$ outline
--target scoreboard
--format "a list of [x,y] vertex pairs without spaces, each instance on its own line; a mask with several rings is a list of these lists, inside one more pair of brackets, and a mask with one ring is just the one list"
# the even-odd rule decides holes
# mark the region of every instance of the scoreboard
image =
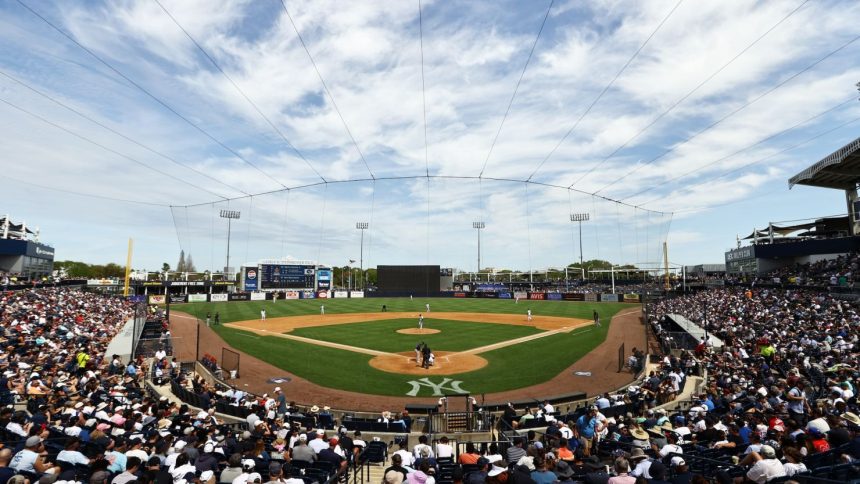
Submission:
[[315,267],[311,265],[273,264],[261,264],[260,269],[260,279],[261,289],[315,289]]

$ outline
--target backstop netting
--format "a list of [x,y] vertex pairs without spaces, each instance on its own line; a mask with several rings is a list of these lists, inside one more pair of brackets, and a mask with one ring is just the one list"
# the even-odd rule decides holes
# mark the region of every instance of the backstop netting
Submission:
[[[171,207],[172,221],[179,247],[192,258],[196,270],[220,272],[225,267],[229,232],[230,236],[230,265],[237,273],[240,266],[265,259],[288,258],[314,261],[332,267],[375,267],[379,265],[413,264],[438,265],[462,272],[476,272],[480,261],[480,269],[542,272],[580,262],[580,246],[586,271],[592,259],[643,269],[661,270],[663,265],[662,245],[669,231],[672,214],[648,210],[569,189],[517,181],[431,177],[427,178],[326,183],[224,201]],[[221,217],[221,210],[239,211],[239,218],[230,220]],[[586,222],[571,221],[573,214],[588,214]],[[610,281],[610,273],[594,273],[596,277]],[[366,231],[355,228],[358,222],[367,223]]]

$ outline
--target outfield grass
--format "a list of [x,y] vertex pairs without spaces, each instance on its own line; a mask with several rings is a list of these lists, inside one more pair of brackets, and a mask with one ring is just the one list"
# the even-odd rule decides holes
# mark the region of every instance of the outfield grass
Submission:
[[[424,302],[430,302],[432,311],[524,314],[529,307],[534,314],[589,319],[595,309],[601,314],[602,328],[591,326],[515,345],[481,354],[490,364],[476,371],[446,377],[460,382],[460,388],[473,394],[499,392],[534,385],[551,379],[602,342],[605,338],[612,316],[620,310],[639,306],[634,304],[548,301],[520,301],[481,299],[393,299],[373,298],[367,299],[230,302],[226,303],[199,303],[173,306],[173,308],[204,318],[207,312],[220,312],[221,323],[258,319],[260,308],[266,308],[268,318],[319,313],[319,305],[325,304],[327,314],[380,311],[384,303],[390,311],[405,311],[424,312]],[[404,396],[414,388],[409,382],[422,378],[412,375],[399,375],[378,370],[367,364],[372,356],[276,337],[262,337],[246,331],[219,326],[213,328],[233,347],[325,387],[371,394]],[[348,326],[362,326],[364,323],[353,323],[324,335],[326,340],[337,337]],[[416,396],[435,396],[430,388],[423,385]],[[415,344],[415,336],[404,335],[411,341],[409,347],[392,351],[411,351]],[[347,337],[347,344],[356,345],[358,335]],[[443,376],[429,376],[432,382],[441,383]],[[415,327],[416,321],[410,319],[405,327]],[[565,389],[559,388],[557,393],[564,393]],[[459,325],[463,322],[444,322]],[[469,337],[460,335],[464,342]],[[506,328],[524,328],[519,325]]]
[[476,323],[461,321],[453,321],[425,318],[424,327],[440,330],[440,333],[416,335],[400,334],[397,330],[407,328],[417,328],[416,319],[399,319],[293,329],[290,334],[309,338],[393,353],[413,351],[418,342],[425,342],[435,351],[461,351],[543,332],[531,326],[524,326],[488,323]]
[[[265,308],[268,318],[314,314],[319,314],[321,305],[325,306],[326,314],[332,314],[366,312],[380,312],[382,305],[386,305],[389,311],[397,311],[423,313],[425,317],[432,317],[432,311],[445,312],[464,312],[518,314],[524,315],[530,307],[535,315],[541,315],[592,319],[592,310],[599,310],[602,319],[608,319],[620,309],[639,306],[634,304],[551,301],[521,301],[517,304],[512,300],[485,299],[425,298],[358,298],[356,299],[321,299],[235,302],[195,303],[172,305],[173,309],[180,310],[204,319],[207,312],[213,315],[219,311],[221,323],[260,319],[260,309]],[[425,313],[425,303],[431,304],[431,313]]]

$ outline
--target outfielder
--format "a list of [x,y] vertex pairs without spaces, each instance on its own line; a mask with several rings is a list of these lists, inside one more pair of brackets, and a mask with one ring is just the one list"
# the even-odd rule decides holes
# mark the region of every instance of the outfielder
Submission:
[[527,312],[527,321],[531,322],[532,320],[532,313],[531,309],[528,309]]

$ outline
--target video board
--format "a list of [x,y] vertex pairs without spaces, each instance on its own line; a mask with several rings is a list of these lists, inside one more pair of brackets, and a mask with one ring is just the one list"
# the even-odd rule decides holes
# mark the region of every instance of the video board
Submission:
[[268,264],[262,264],[260,272],[261,273],[260,282],[262,289],[315,289],[315,267],[306,265]]

